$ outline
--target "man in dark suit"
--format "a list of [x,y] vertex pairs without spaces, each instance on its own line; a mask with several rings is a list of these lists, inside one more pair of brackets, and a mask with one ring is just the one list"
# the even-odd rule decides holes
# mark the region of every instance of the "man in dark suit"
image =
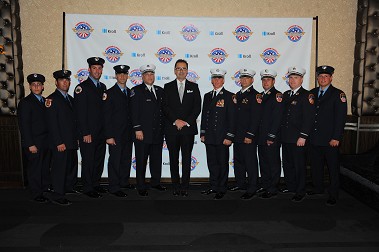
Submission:
[[21,136],[21,144],[23,148],[23,152],[27,160],[27,170],[29,187],[34,201],[44,203],[50,201],[43,195],[43,191],[47,191],[50,183],[50,160],[51,154],[48,145],[48,130],[46,116],[45,98],[42,95],[44,88],[45,77],[40,74],[31,74],[27,76],[27,79],[31,93],[20,101],[18,107],[18,116],[19,128]]
[[283,94],[274,87],[277,72],[271,69],[263,69],[260,73],[262,84],[264,90],[262,94],[263,98],[262,103],[263,111],[259,128],[258,147],[259,162],[261,177],[261,184],[264,191],[260,196],[260,197],[265,199],[270,198],[276,195],[278,190],[277,186],[279,182],[281,170],[280,147],[280,128],[283,111]]
[[255,71],[251,69],[239,69],[240,76],[241,90],[234,96],[233,100],[236,105],[235,128],[235,133],[233,149],[234,151],[234,171],[236,182],[236,186],[228,189],[234,191],[245,189],[246,191],[241,197],[241,199],[248,200],[255,196],[257,190],[258,174],[257,143],[258,129],[261,118],[262,104],[262,95],[255,90],[253,86]]
[[133,139],[135,147],[136,161],[136,175],[138,192],[140,196],[148,196],[147,186],[145,183],[147,160],[149,157],[149,164],[151,177],[150,181],[151,187],[162,192],[168,189],[160,184],[162,164],[162,154],[164,122],[163,104],[164,96],[164,89],[153,84],[155,80],[155,71],[156,67],[152,64],[140,66],[140,70],[142,74],[143,83],[133,88],[131,92],[132,125],[134,130]]
[[285,92],[283,97],[284,101],[284,113],[281,128],[282,153],[284,176],[288,191],[296,194],[292,197],[292,201],[299,202],[303,200],[305,195],[306,161],[306,148],[307,140],[312,128],[314,113],[314,95],[302,87],[303,77],[306,71],[302,68],[296,67],[289,67],[288,72],[289,84],[291,89]]
[[315,97],[316,113],[315,111],[314,126],[310,136],[311,156],[311,166],[313,186],[313,191],[308,192],[309,195],[316,194],[322,194],[324,191],[323,177],[325,161],[329,171],[330,188],[328,189],[329,197],[326,203],[331,206],[335,205],[338,198],[339,186],[339,172],[340,168],[339,157],[339,146],[342,139],[347,113],[347,102],[345,93],[339,89],[335,88],[332,83],[334,68],[330,66],[318,66],[316,71],[319,87],[312,89],[311,92]]
[[216,193],[214,199],[218,200],[223,198],[227,190],[227,186],[229,166],[229,148],[231,145],[234,138],[235,126],[235,105],[233,102],[233,96],[234,94],[228,91],[223,87],[226,70],[221,69],[211,69],[211,81],[214,89],[204,95],[201,122],[201,129],[200,133],[201,141],[205,144],[206,148],[207,162],[210,175],[209,179],[211,188],[208,190],[200,192],[206,195]]
[[52,159],[51,174],[53,191],[51,195],[52,202],[63,206],[71,205],[71,202],[65,198],[65,192],[73,190],[73,185],[75,184],[77,175],[77,150],[78,146],[76,117],[75,117],[73,105],[73,97],[67,93],[70,86],[70,81],[71,71],[67,70],[58,70],[53,73],[53,75],[56,80],[56,91],[47,97],[45,104],[47,111],[47,120],[49,131],[49,144],[52,151]]
[[[194,143],[194,137],[198,132],[196,120],[201,110],[201,98],[199,89],[197,84],[185,79],[188,73],[188,62],[180,58],[175,64],[174,72],[177,78],[173,81],[165,84],[164,88],[165,96],[164,106],[165,118],[165,135],[167,146],[169,151],[171,179],[173,184],[173,195],[177,197],[180,193],[184,197],[188,196],[188,191],[190,179],[191,167],[191,156]],[[179,153],[180,149],[182,153],[182,179],[180,182],[179,167]]]
[[130,67],[126,65],[116,65],[114,67],[117,83],[106,92],[107,95],[105,99],[104,109],[105,125],[104,124],[106,141],[109,147],[108,171],[109,189],[110,193],[118,197],[125,197],[128,195],[120,189],[123,188],[134,188],[129,183],[132,153],[132,131],[130,103],[130,89],[125,86],[128,79],[128,75]]
[[83,192],[88,196],[92,198],[99,198],[103,196],[99,193],[107,193],[106,189],[100,186],[100,181],[103,170],[106,146],[103,126],[104,124],[103,110],[104,100],[106,96],[106,85],[100,82],[103,69],[104,59],[97,57],[92,57],[87,59],[89,75],[87,79],[78,85],[76,87],[74,93],[75,108],[77,115],[80,151],[82,159],[82,171],[81,176],[83,183]]

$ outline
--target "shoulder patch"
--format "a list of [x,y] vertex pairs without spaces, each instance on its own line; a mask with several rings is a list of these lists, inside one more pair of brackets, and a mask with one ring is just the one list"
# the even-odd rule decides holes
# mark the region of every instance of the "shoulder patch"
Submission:
[[51,108],[52,103],[52,99],[46,99],[45,102],[45,107],[49,108],[50,106]]
[[341,93],[340,96],[340,98],[341,102],[346,103],[347,101],[345,93]]
[[107,98],[107,93],[103,93],[102,100],[104,100],[104,102]]
[[257,103],[261,104],[262,102],[262,94],[258,93],[257,95],[256,93],[256,97]]
[[315,96],[313,94],[309,94],[308,97],[308,99],[309,103],[313,105],[314,104]]
[[281,93],[277,93],[276,96],[276,101],[280,103],[281,103],[283,98],[283,94]]
[[80,94],[82,91],[82,87],[81,86],[77,86],[75,89],[75,93],[78,94]]

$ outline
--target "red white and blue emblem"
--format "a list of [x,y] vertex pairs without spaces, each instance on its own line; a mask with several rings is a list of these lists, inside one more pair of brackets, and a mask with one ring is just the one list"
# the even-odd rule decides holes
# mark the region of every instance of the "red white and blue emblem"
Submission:
[[162,147],[163,150],[168,150],[167,144],[165,139],[164,139]]
[[158,59],[161,63],[167,64],[167,63],[171,62],[171,61],[175,56],[176,55],[173,51],[173,50],[167,47],[163,47],[161,48],[160,48],[156,54],[155,54]]
[[236,86],[241,87],[240,78],[240,72],[239,70],[235,72],[235,73],[231,78],[234,82]]
[[78,83],[80,83],[84,81],[88,78],[89,74],[88,69],[86,69],[82,68],[84,69],[79,69],[75,75],[74,76],[77,80],[78,78]]
[[218,64],[222,64],[228,56],[228,55],[224,49],[220,48],[214,48],[208,56],[210,57],[213,63]]
[[131,166],[135,171],[136,169],[136,157],[133,157],[131,161]]
[[196,83],[200,77],[199,76],[195,71],[189,70],[186,77],[188,80],[193,82]]
[[233,158],[230,162],[229,160],[229,164],[234,170],[234,160]]
[[84,22],[80,22],[76,24],[74,28],[71,29],[74,31],[78,38],[82,39],[86,39],[89,38],[94,29],[88,23]]
[[304,33],[303,28],[297,25],[293,25],[289,27],[285,33],[289,40],[293,42],[297,42],[304,36],[305,32]]
[[249,27],[245,25],[239,25],[233,32],[234,35],[239,42],[244,42],[248,40],[253,33]]
[[140,84],[142,84],[143,80],[142,79],[142,75],[139,69],[135,69],[129,72],[129,80],[131,81],[134,86],[136,86]]
[[136,23],[132,23],[126,31],[133,40],[141,40],[143,38],[147,31],[142,24]]
[[199,163],[195,157],[193,156],[191,156],[191,171],[193,171]]
[[289,87],[289,74],[287,70],[287,74],[286,72],[285,76],[282,77],[282,78],[286,83]]
[[275,63],[280,56],[280,55],[276,49],[272,48],[268,48],[264,50],[262,54],[260,54],[261,57],[265,63],[271,65]]
[[185,40],[190,42],[195,40],[200,32],[198,29],[198,28],[191,24],[190,24],[183,27],[181,32],[180,32]]
[[103,54],[109,62],[114,63],[118,62],[120,58],[123,54],[119,48],[115,46],[110,46],[108,47],[107,47],[103,53]]

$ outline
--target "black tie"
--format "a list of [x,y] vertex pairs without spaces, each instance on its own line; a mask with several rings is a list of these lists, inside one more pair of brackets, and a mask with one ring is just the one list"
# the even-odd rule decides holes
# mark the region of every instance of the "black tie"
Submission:
[[101,89],[101,86],[100,82],[97,82],[97,88]]
[[323,95],[324,93],[324,90],[321,90],[319,96],[320,99]]
[[123,92],[126,97],[127,95],[126,89],[122,89],[124,90],[121,92]]
[[214,90],[212,94],[212,100],[215,96],[216,98],[216,91]]
[[155,99],[156,99],[155,92],[154,94],[153,87],[152,88],[151,86],[150,91]]
[[70,106],[71,108],[72,106],[72,105],[68,95],[66,95],[66,100]]
[[293,93],[295,92],[291,91],[290,96],[291,97],[295,94]]

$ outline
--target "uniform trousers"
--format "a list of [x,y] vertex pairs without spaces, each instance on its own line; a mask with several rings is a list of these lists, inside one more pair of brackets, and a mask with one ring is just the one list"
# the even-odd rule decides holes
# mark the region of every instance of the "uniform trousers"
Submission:
[[229,146],[221,144],[216,145],[212,144],[206,144],[206,148],[207,162],[210,175],[210,181],[211,189],[217,192],[226,193],[227,189],[227,184],[229,169]]
[[[234,143],[234,172],[236,180],[236,186],[242,188],[246,188],[246,192],[251,193],[255,193],[257,189],[258,175],[258,171],[257,148],[257,144]],[[247,186],[246,184],[246,173],[247,175]]]
[[277,193],[278,189],[278,185],[280,178],[281,170],[280,147],[280,145],[276,144],[269,145],[271,146],[265,145],[258,145],[259,165],[260,166],[261,182],[262,188],[271,193]]
[[300,195],[305,195],[306,166],[306,146],[297,146],[296,143],[283,143],[282,146],[283,169],[284,173],[284,177],[287,188],[290,192],[293,192]]

